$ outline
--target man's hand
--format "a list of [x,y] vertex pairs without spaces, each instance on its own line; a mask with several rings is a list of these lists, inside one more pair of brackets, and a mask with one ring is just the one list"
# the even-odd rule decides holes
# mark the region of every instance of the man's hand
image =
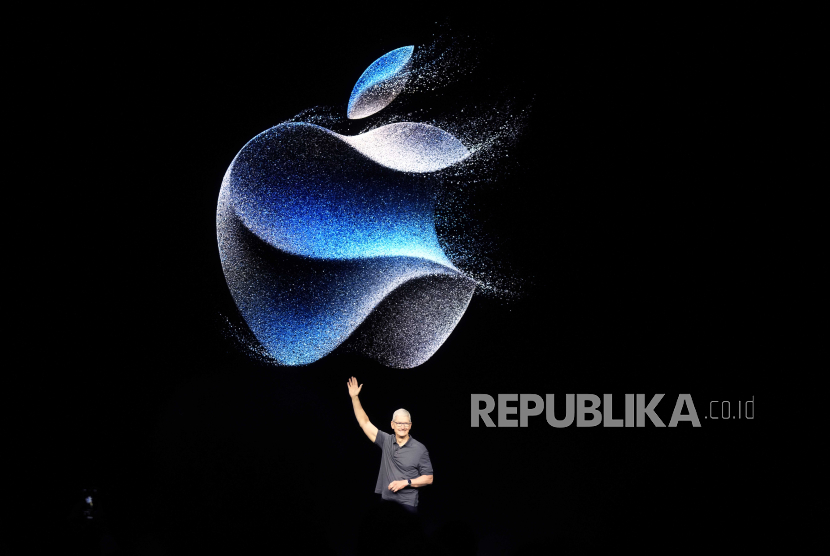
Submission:
[[377,438],[378,430],[369,420],[361,405],[358,395],[362,388],[362,383],[359,387],[355,377],[351,377],[348,381],[348,386],[349,394],[351,398],[354,410],[358,423],[371,442],[375,442]]
[[351,377],[348,382],[348,388],[350,397],[354,398],[358,395],[362,388],[362,383],[358,388],[358,383],[355,377]]
[[388,489],[392,491],[392,492],[396,492],[402,489],[407,486],[408,486],[408,482],[405,480],[401,480],[399,481],[395,481],[391,482],[388,486]]

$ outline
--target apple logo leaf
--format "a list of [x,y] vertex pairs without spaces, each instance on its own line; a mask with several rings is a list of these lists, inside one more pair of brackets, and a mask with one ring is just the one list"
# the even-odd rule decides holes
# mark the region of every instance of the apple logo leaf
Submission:
[[351,93],[347,109],[347,118],[352,119],[358,119],[367,117],[381,110],[390,104],[403,89],[409,77],[408,71],[414,46],[407,46],[393,50],[374,61],[362,74],[355,85]]

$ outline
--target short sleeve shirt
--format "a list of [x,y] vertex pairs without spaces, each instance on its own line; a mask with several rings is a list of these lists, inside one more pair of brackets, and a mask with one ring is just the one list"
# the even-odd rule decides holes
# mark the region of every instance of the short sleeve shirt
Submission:
[[414,506],[418,506],[418,488],[408,486],[395,493],[388,489],[388,485],[392,482],[398,480],[414,479],[422,475],[433,475],[433,470],[428,451],[424,445],[410,436],[408,441],[401,447],[397,443],[394,436],[379,430],[374,443],[382,449],[382,458],[375,492],[382,494],[382,499],[394,501],[403,504]]

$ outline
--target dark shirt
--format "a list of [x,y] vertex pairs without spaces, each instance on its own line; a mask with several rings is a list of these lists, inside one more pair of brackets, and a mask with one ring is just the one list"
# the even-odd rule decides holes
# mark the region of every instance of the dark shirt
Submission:
[[394,436],[379,430],[374,443],[382,449],[382,458],[375,492],[382,494],[382,499],[395,501],[399,503],[414,506],[418,506],[418,488],[407,486],[395,493],[388,489],[388,485],[392,482],[398,480],[414,479],[422,475],[433,475],[433,470],[428,451],[424,445],[410,436],[407,442],[399,447]]

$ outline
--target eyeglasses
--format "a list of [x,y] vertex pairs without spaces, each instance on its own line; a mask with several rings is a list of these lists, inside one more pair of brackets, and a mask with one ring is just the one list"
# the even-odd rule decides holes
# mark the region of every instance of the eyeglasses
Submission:
[[411,426],[411,423],[395,422],[393,420],[393,423],[399,427],[407,428]]

